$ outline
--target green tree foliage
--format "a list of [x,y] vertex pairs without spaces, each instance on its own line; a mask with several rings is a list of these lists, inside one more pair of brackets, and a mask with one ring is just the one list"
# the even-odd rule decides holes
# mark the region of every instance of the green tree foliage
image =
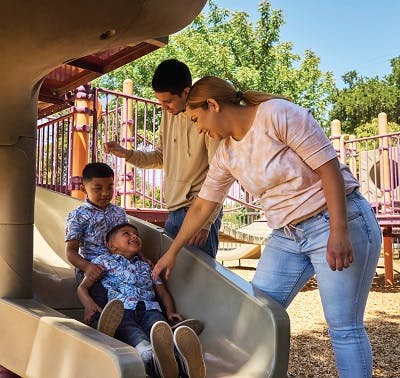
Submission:
[[[354,134],[359,138],[367,137],[377,135],[379,134],[378,129],[378,118],[374,118],[371,122],[368,122],[363,124],[359,126],[354,129]],[[400,132],[400,125],[396,123],[392,122],[388,122],[388,132],[391,133]]]
[[333,106],[330,115],[332,119],[339,119],[342,123],[342,128],[343,132],[360,136],[370,136],[365,134],[369,130],[372,132],[371,124],[380,112],[384,112],[388,115],[388,120],[397,124],[400,124],[400,56],[391,60],[392,73],[382,79],[377,77],[371,78],[366,78],[361,76],[355,71],[350,71],[343,76],[345,87],[341,90],[337,90],[332,97]]
[[163,59],[176,58],[187,63],[191,70],[194,78],[210,75],[219,76],[231,81],[239,90],[254,89],[287,96],[295,102],[312,110],[314,115],[322,124],[326,124],[330,97],[334,89],[333,73],[323,73],[319,68],[320,59],[311,51],[307,50],[302,58],[293,52],[291,42],[279,42],[279,29],[284,22],[282,11],[272,9],[270,2],[262,1],[259,5],[259,20],[253,23],[246,12],[234,12],[218,7],[213,1],[209,1],[207,11],[203,11],[190,25],[180,32],[171,36],[167,46],[141,58],[99,79],[97,84],[112,89],[121,88],[124,78],[131,78],[135,84],[135,94],[152,99],[151,78],[155,68]]

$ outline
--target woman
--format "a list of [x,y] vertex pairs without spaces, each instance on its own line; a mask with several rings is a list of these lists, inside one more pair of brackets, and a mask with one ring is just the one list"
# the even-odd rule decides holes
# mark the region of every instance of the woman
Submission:
[[222,203],[235,178],[252,194],[259,197],[269,225],[273,230],[261,257],[252,283],[286,308],[308,280],[315,274],[335,354],[336,364],[340,377],[372,377],[372,355],[370,343],[363,323],[363,317],[367,298],[380,253],[381,233],[374,214],[369,204],[358,191],[359,184],[347,167],[339,163],[332,145],[309,111],[281,98],[254,91],[239,92],[228,82],[216,77],[205,77],[194,84],[187,101],[187,114],[197,125],[199,131],[222,140],[213,160],[207,177],[197,199],[190,208],[180,231],[169,249],[154,267],[153,276],[157,277],[163,269],[169,277],[179,250],[201,227],[218,204]]

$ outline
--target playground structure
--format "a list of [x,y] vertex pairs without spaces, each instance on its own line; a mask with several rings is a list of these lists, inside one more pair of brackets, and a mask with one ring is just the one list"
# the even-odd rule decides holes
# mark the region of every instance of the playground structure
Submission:
[[[2,5],[2,58],[0,62],[3,89],[0,104],[0,164],[3,168],[0,195],[2,207],[1,223],[0,274],[2,278],[0,285],[0,373],[2,377],[20,376],[45,378],[66,377],[144,377],[144,368],[135,349],[86,326],[80,322],[82,311],[74,296],[73,270],[64,257],[63,229],[66,212],[78,204],[77,199],[37,187],[35,212],[35,184],[61,189],[66,181],[74,195],[78,197],[79,171],[76,165],[70,165],[70,150],[79,155],[96,150],[99,140],[89,138],[91,130],[85,120],[96,119],[97,114],[76,103],[77,118],[74,123],[59,121],[65,131],[41,127],[44,134],[37,139],[37,115],[47,115],[69,103],[64,97],[67,88],[71,89],[154,49],[165,40],[165,36],[184,27],[202,10],[206,0],[174,0],[167,2],[156,0],[128,2],[124,0],[80,2],[79,9],[67,3],[17,1],[6,0]],[[187,316],[195,316],[205,321],[206,327],[201,339],[206,354],[207,368],[212,376],[280,377],[286,375],[289,349],[289,319],[284,309],[215,262],[198,253],[183,250],[170,286],[180,311]],[[168,247],[171,240],[156,226],[131,218],[131,222],[137,224],[151,255],[158,258]],[[63,165],[66,160],[68,168],[60,175],[51,173],[57,164]],[[51,183],[40,184],[43,174],[51,176]],[[36,150],[46,161],[45,165],[35,160]],[[97,97],[88,93],[86,99],[95,103]],[[60,15],[68,21],[68,30],[60,21]],[[59,80],[64,74],[68,81],[64,87]],[[56,157],[51,163],[48,156]],[[47,147],[40,146],[43,140]],[[149,200],[143,191],[144,200]]]
[[[61,110],[72,100],[63,98],[66,89],[71,89],[165,43],[165,36],[178,30],[190,22],[206,4],[203,0],[187,2],[180,0],[127,2],[123,0],[80,3],[79,11],[68,3],[53,3],[47,0],[39,4],[26,0],[13,1],[7,0],[2,3],[2,58],[0,62],[3,90],[0,95],[0,163],[3,168],[0,195],[2,207],[1,224],[0,272],[2,279],[0,283],[0,364],[22,377],[67,377],[86,376],[107,377],[144,376],[143,367],[134,349],[85,326],[79,321],[82,310],[73,295],[72,270],[63,257],[63,226],[66,212],[77,205],[76,199],[39,188],[36,192],[36,208],[34,212],[35,184],[64,193],[71,191],[78,197],[79,171],[72,163],[70,151],[81,143],[80,155],[88,153],[90,159],[101,159],[94,155],[101,143],[97,126],[90,127],[91,120],[95,126],[99,117],[96,106],[97,96],[88,92],[89,108],[77,103],[75,111],[82,118],[71,122],[68,115],[60,120],[41,125],[36,135],[37,114],[48,115],[56,108]],[[286,312],[268,297],[254,291],[251,285],[238,278],[215,262],[195,252],[182,251],[171,288],[180,310],[187,316],[194,314],[206,322],[206,330],[201,336],[210,373],[222,376],[284,376],[286,372],[289,346],[289,322]],[[165,214],[160,195],[156,194],[159,176],[152,172],[140,172],[135,186],[129,189],[136,177],[123,169],[117,172],[125,191],[121,199],[123,205],[132,200],[130,211],[158,222]],[[159,257],[171,241],[156,226],[131,218],[138,226],[154,257]],[[122,119],[119,106],[107,108],[105,100],[100,123],[111,130],[108,136],[119,137],[110,120],[114,118],[117,126]],[[238,184],[232,190],[230,208],[243,207],[257,209],[257,205]],[[386,215],[386,201],[375,206],[382,221]],[[58,78],[66,73],[71,74],[67,86],[58,85]],[[147,191],[146,174],[153,178],[148,180],[155,186],[154,196]],[[68,22],[68,29],[58,20],[61,14]],[[149,204],[156,210],[145,211],[141,204]],[[126,124],[136,127],[132,118],[126,118]],[[143,133],[141,143],[146,147],[147,133]],[[1,376],[13,376],[2,368]],[[42,158],[35,161],[35,149]],[[211,300],[218,301],[217,307]]]
[[360,190],[370,203],[375,212],[383,234],[383,248],[385,275],[385,285],[394,285],[393,256],[393,242],[398,240],[400,228],[400,168],[399,164],[400,152],[400,133],[388,133],[387,115],[381,112],[378,116],[378,123],[379,135],[375,136],[356,139],[354,135],[342,134],[339,120],[334,120],[331,124],[331,140],[338,154],[339,160],[348,166],[360,183]]
[[[73,129],[79,107],[74,106],[72,113],[38,126],[37,173],[37,185],[71,195],[81,179],[69,170],[76,165],[80,168],[74,172],[79,172],[89,159],[96,161],[105,161],[115,169],[117,185],[115,191],[115,197],[120,205],[126,208],[129,214],[162,226],[167,214],[162,197],[162,184],[163,176],[161,170],[138,169],[120,159],[104,154],[102,144],[104,140],[116,140],[127,147],[144,150],[153,149],[157,142],[157,126],[161,110],[158,102],[134,96],[132,80],[125,79],[122,93],[99,88],[81,87],[75,93],[88,91],[86,95],[75,95],[81,102],[83,97],[95,99],[79,105],[81,109],[92,109],[90,114],[84,114],[83,124],[88,125],[87,130]],[[385,281],[387,285],[393,285],[393,244],[400,230],[400,190],[399,143],[400,133],[388,134],[386,115],[382,112],[379,116],[379,135],[371,137],[357,139],[353,136],[341,133],[339,120],[334,120],[331,124],[331,139],[341,162],[347,164],[360,183],[360,190],[372,205],[382,229],[384,238],[384,255]],[[236,249],[223,245],[219,253],[219,260],[258,258],[261,252],[261,247],[270,231],[263,219],[261,210],[256,200],[239,185],[236,181],[232,186],[225,204],[221,240],[245,244]],[[249,232],[250,224],[257,224],[265,230],[262,234],[255,235]]]

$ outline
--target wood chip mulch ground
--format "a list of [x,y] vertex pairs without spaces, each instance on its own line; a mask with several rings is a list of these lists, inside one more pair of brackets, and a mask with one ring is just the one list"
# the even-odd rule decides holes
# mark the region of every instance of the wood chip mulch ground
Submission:
[[[337,376],[327,328],[325,323],[316,280],[312,279],[297,296],[287,310],[291,321],[291,344],[289,368],[288,373],[290,378],[305,377],[332,378]],[[384,282],[383,269],[378,269],[369,296],[365,316],[365,322],[373,350],[374,355],[373,378],[400,378],[400,273],[396,270],[394,286],[385,286]],[[243,267],[233,266],[229,262],[227,267],[246,280],[251,281],[256,265],[256,260],[242,260]]]

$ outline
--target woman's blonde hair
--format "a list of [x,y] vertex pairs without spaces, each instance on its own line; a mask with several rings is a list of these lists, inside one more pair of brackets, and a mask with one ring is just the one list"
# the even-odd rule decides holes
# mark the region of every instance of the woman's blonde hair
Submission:
[[282,96],[262,92],[249,90],[244,92],[237,91],[231,83],[218,77],[212,76],[207,76],[198,80],[192,87],[189,93],[186,104],[192,109],[202,107],[207,108],[207,99],[211,98],[219,102],[231,103],[240,105],[242,102],[247,105],[257,105],[263,102],[273,99],[288,99]]

